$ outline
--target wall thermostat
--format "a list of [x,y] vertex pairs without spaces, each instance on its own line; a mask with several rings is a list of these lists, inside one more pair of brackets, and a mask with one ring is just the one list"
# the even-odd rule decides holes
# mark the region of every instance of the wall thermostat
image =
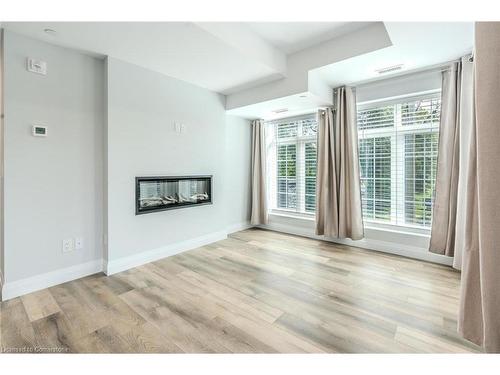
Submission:
[[45,126],[40,126],[36,125],[32,127],[32,135],[35,136],[43,137],[47,136],[47,127]]
[[27,70],[31,72],[43,75],[47,75],[47,65],[45,61],[35,59],[31,58],[27,58]]

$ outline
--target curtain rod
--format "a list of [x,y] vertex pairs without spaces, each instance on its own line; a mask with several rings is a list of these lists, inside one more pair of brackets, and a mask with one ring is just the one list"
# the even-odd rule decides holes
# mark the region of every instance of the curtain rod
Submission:
[[[326,112],[326,111],[325,109],[321,109],[319,110],[321,115],[324,116]],[[332,112],[336,112],[336,108],[331,108]]]

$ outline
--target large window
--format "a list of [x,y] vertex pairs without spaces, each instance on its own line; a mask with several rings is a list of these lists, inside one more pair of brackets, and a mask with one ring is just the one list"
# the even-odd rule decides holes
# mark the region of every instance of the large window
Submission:
[[316,149],[317,125],[316,114],[279,120],[266,123],[272,138],[270,153],[271,164],[270,168],[271,204],[272,209],[289,211],[299,213],[314,213],[316,200]]
[[437,162],[439,120],[440,114],[440,98],[439,93],[428,95],[397,100],[358,105],[358,132],[363,211],[365,222],[378,222],[402,226],[430,227],[432,215]]

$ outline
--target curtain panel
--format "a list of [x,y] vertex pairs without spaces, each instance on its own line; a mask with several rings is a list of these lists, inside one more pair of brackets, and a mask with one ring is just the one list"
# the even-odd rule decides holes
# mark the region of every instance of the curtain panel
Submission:
[[262,120],[254,120],[252,123],[252,151],[251,160],[252,164],[251,173],[252,188],[251,205],[251,225],[268,224],[267,195],[266,181],[267,177],[266,170],[266,155],[265,126]]
[[475,124],[470,144],[470,162],[467,175],[468,193],[471,198],[467,200],[466,209],[467,227],[463,260],[460,309],[458,323],[459,332],[466,338],[482,346],[486,352],[500,353],[500,257],[500,199],[500,185],[498,181],[498,165],[500,165],[500,70],[500,22],[480,22],[475,24],[475,54],[474,58],[475,72],[474,98],[475,102]]
[[356,240],[364,237],[359,169],[356,102],[354,88],[342,87],[334,90],[334,109],[329,108],[319,111],[318,118],[318,145],[316,193],[316,234],[337,238],[349,238]]
[[456,62],[442,73],[441,116],[439,134],[439,144],[433,215],[429,251],[448,256],[453,256],[455,247],[455,232],[457,208],[457,197],[459,170],[459,155],[460,99],[462,66],[461,62]]
[[461,58],[461,70],[462,74],[461,78],[460,97],[459,126],[459,154],[458,167],[459,171],[458,176],[456,214],[455,234],[453,256],[453,267],[459,270],[463,269],[462,268],[463,253],[465,248],[466,234],[468,227],[466,213],[467,211],[466,206],[473,197],[469,192],[469,187],[468,178],[470,161],[472,157],[470,147],[472,140],[475,125],[474,102],[474,74],[473,63],[470,55]]

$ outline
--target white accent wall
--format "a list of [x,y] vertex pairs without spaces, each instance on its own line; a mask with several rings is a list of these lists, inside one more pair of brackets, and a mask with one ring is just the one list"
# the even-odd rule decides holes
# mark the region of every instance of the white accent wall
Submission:
[[[113,273],[139,262],[138,254],[151,252],[166,255],[173,251],[170,245],[217,233],[223,236],[227,226],[224,195],[225,167],[225,121],[224,96],[209,91],[143,68],[108,57],[107,66],[108,85],[107,90],[108,116],[107,123],[107,208],[108,244],[107,255],[108,273]],[[135,216],[135,176],[158,176],[159,175],[213,175],[213,205],[208,205],[139,215]],[[184,123],[184,133],[177,133],[174,129],[174,122]],[[119,261],[120,267],[115,266]]]
[[[31,277],[77,266],[91,267],[102,260],[103,165],[104,93],[104,62],[77,52],[38,41],[5,31],[4,70],[5,145],[4,228],[4,252],[5,283],[11,285]],[[26,66],[26,57],[40,59],[47,62],[47,76],[27,72]],[[84,241],[84,249],[67,253],[62,253],[62,239],[82,237]],[[48,137],[33,137],[30,130],[34,124],[48,126]]]

